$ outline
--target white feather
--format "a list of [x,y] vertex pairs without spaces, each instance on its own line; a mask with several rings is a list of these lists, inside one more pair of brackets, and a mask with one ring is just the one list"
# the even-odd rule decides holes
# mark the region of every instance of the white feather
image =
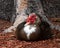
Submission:
[[24,31],[27,35],[27,38],[30,39],[30,37],[29,37],[31,33],[32,33],[36,31],[36,27],[34,26],[28,25],[24,27]]

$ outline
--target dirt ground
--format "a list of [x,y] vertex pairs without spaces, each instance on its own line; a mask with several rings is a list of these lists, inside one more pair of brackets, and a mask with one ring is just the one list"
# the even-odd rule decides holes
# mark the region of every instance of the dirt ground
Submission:
[[[44,40],[34,41],[32,42],[31,40],[30,42],[18,40],[15,38],[14,33],[3,33],[3,31],[4,29],[10,27],[8,26],[12,26],[10,25],[12,24],[7,21],[1,20],[0,18],[0,48],[60,48],[60,32],[56,30],[52,30],[52,31],[54,34],[54,35],[53,39]],[[59,22],[58,24],[60,24]]]

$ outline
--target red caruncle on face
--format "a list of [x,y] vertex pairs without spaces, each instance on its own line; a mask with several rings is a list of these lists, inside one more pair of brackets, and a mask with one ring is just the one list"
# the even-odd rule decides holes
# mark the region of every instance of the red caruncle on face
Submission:
[[28,23],[29,21],[32,25],[36,20],[36,15],[32,15],[28,17],[26,21]]

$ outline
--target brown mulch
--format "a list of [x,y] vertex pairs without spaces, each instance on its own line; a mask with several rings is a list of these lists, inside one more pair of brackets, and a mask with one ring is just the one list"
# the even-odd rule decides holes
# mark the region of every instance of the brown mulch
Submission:
[[14,33],[3,33],[3,31],[4,29],[9,27],[10,26],[12,25],[7,21],[1,20],[0,18],[0,48],[60,48],[60,32],[56,30],[52,30],[53,33],[54,31],[54,35],[53,39],[44,40],[36,41],[31,42],[33,41],[30,41],[30,42],[18,40],[15,38]]

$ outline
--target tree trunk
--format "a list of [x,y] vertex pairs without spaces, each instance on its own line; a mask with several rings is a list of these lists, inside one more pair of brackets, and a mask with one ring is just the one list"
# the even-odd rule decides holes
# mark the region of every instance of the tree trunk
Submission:
[[[60,31],[60,26],[59,25],[55,25],[50,22],[46,16],[46,15],[43,9],[44,9],[43,6],[43,1],[45,0],[15,0],[17,1],[16,8],[16,17],[15,15],[16,19],[14,17],[15,16],[12,17],[11,22],[14,20],[15,19],[15,22],[14,23],[12,27],[7,29],[11,29],[13,26],[15,28],[16,27],[21,23],[24,21],[25,21],[25,20],[28,14],[29,15],[31,13],[35,13],[39,14],[43,21],[45,21],[50,25],[53,30],[54,28]],[[42,1],[42,2],[41,3],[41,1]]]

